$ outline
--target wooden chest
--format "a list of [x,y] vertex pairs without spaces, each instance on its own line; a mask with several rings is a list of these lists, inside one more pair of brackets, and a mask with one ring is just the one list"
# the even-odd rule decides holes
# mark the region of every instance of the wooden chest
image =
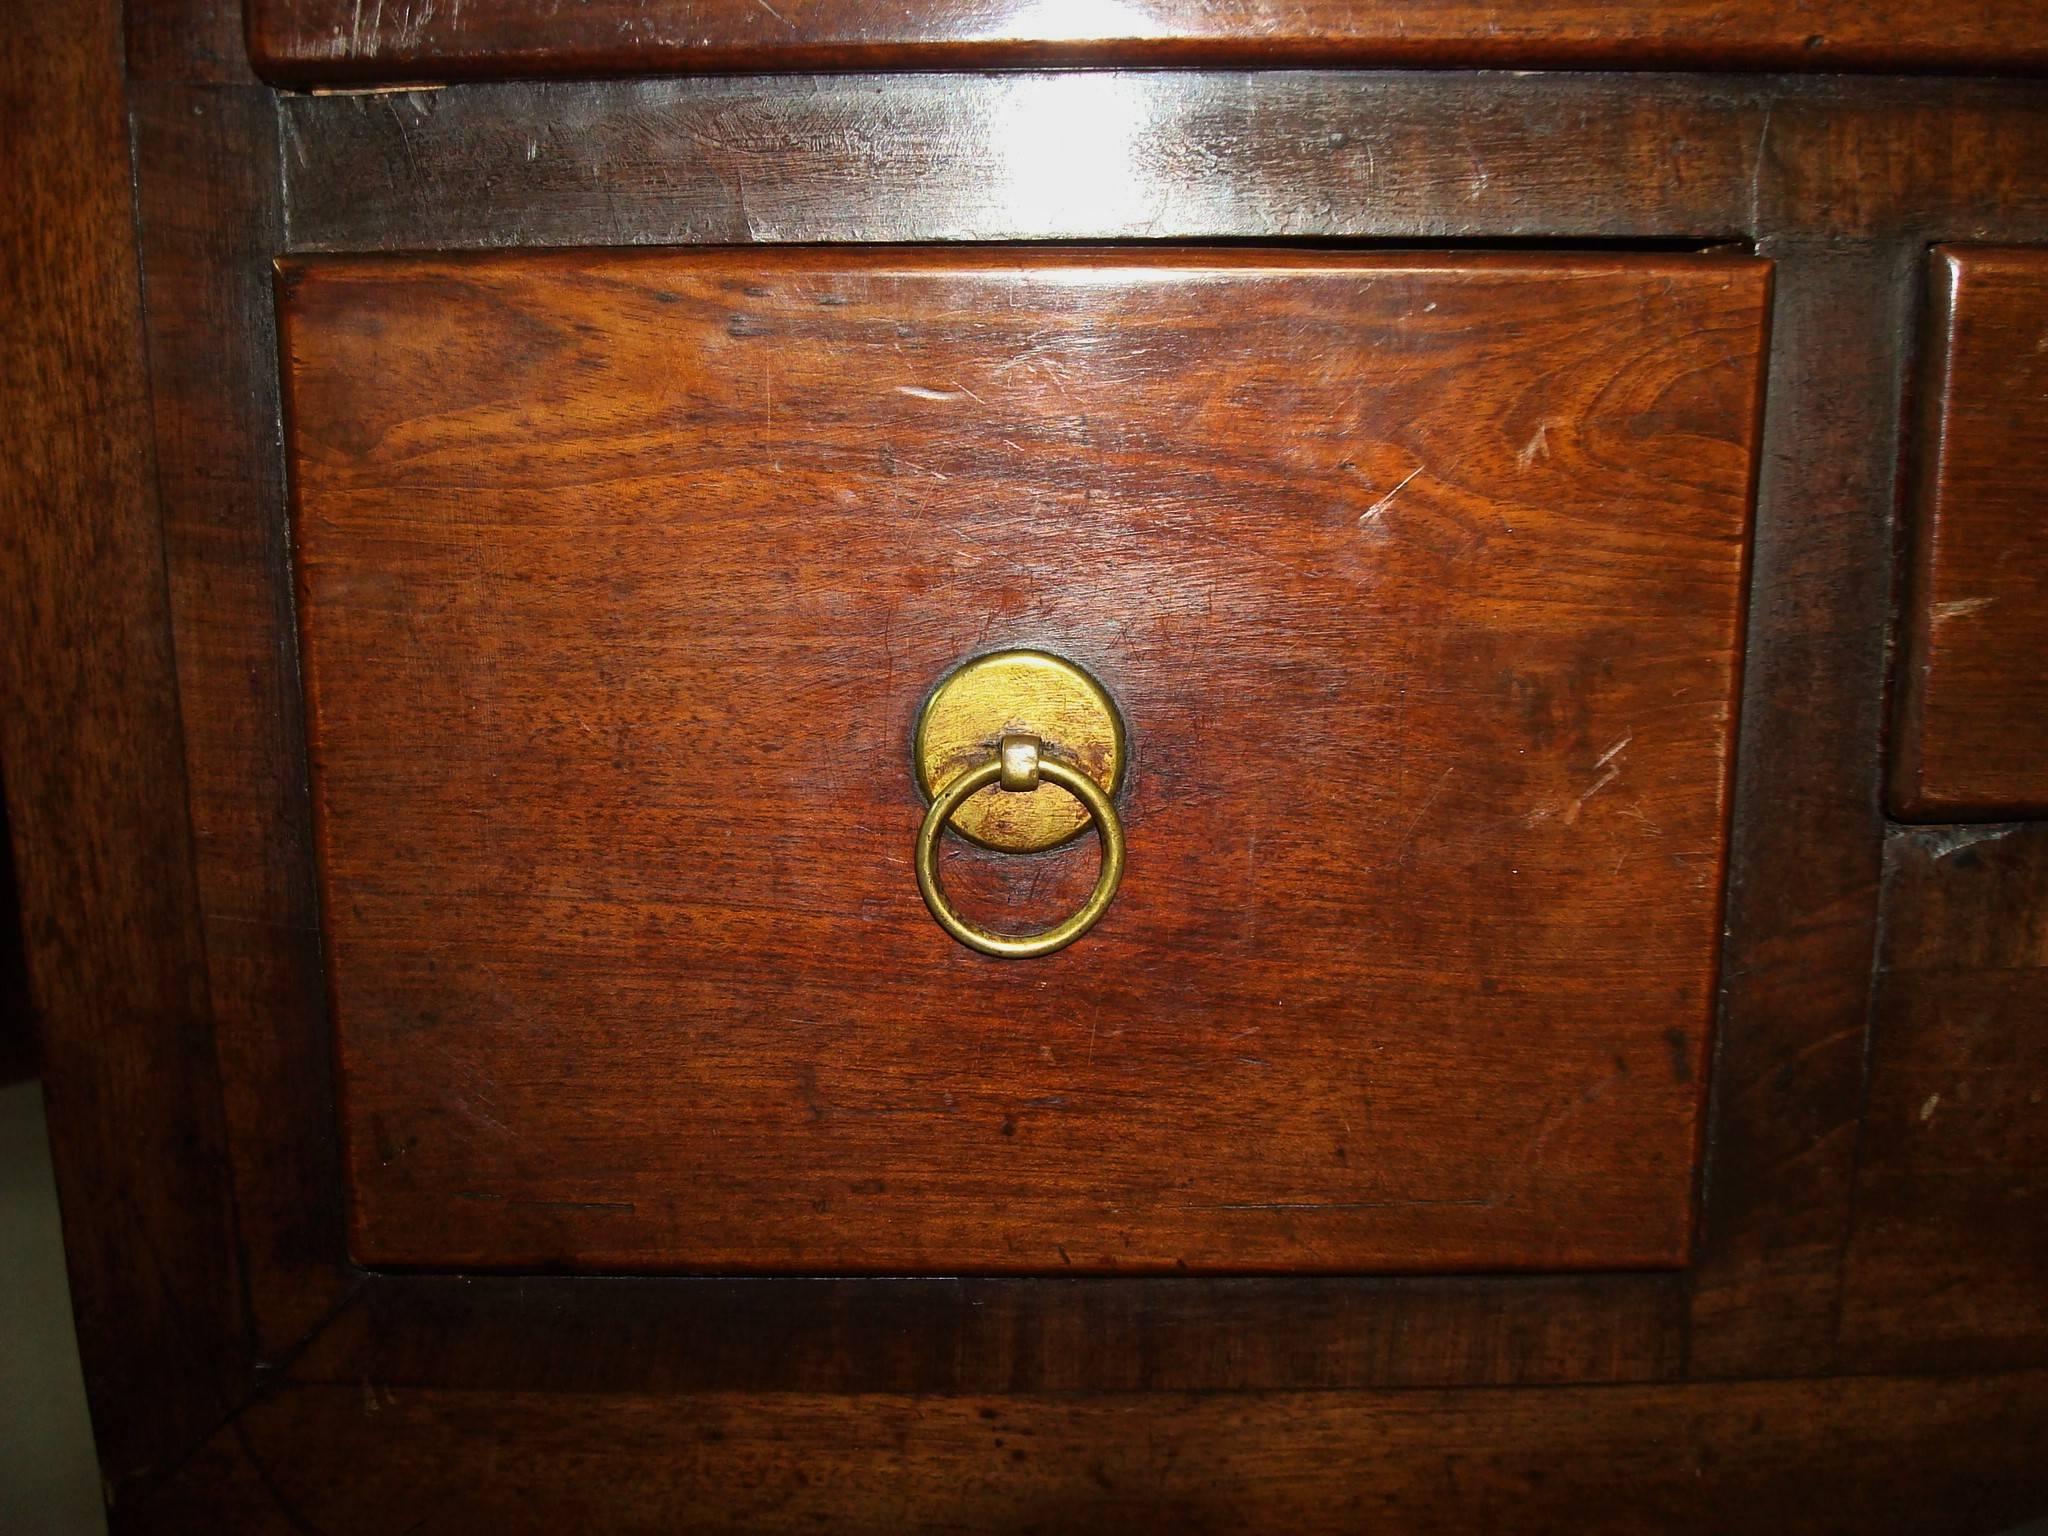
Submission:
[[2029,4],[1218,6],[420,5],[187,4],[38,10],[7,44],[27,212],[11,230],[1,753],[85,1356],[115,1525],[135,1530],[1997,1530],[2048,1510],[2048,985],[2043,566],[2027,494],[2048,465],[2048,30]]

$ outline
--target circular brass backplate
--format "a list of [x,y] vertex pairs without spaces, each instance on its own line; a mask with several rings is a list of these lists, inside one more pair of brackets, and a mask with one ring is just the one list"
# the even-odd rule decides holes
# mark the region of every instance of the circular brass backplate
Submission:
[[[1112,795],[1119,787],[1126,767],[1126,739],[1120,716],[1105,689],[1078,666],[1044,651],[1017,649],[983,655],[960,666],[938,685],[919,714],[913,748],[919,784],[928,800],[959,775],[993,758],[1006,731],[1039,736],[1046,752],[1080,769]],[[1070,840],[1089,825],[1088,813],[1073,796],[1047,783],[1028,793],[1008,792],[993,785],[974,794],[953,815],[950,827],[977,844],[1008,852],[1032,852]]]

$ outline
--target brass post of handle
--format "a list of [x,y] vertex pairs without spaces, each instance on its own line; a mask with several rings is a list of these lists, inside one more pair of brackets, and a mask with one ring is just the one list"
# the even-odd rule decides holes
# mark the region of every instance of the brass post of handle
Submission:
[[[1123,872],[1125,856],[1123,829],[1108,795],[1089,775],[1044,753],[1040,739],[1027,733],[1004,733],[996,754],[953,779],[932,801],[918,833],[915,858],[916,875],[923,899],[938,924],[959,942],[982,953],[1002,958],[1027,958],[1051,954],[1080,938],[1100,920],[1115,896]],[[965,919],[948,902],[939,883],[938,840],[952,816],[970,796],[993,784],[1010,793],[1034,792],[1043,780],[1059,787],[1076,798],[1088,811],[1101,843],[1101,866],[1095,886],[1082,906],[1064,920],[1038,933],[1002,935]]]

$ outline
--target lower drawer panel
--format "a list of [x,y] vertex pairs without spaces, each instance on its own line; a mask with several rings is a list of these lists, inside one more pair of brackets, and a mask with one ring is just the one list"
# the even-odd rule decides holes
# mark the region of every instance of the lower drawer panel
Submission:
[[[291,260],[280,272],[309,728],[355,1249],[365,1263],[427,1266],[821,1271],[1382,1270],[1668,1266],[1686,1261],[1713,983],[1768,266],[1732,256],[749,250]],[[1129,732],[1128,875],[1109,916],[1079,944],[1043,960],[991,961],[948,940],[920,903],[910,853],[922,812],[908,741],[925,692],[965,656],[1038,645],[1085,665],[1116,697]],[[1057,917],[1095,876],[1087,841],[1029,857],[949,845],[945,876],[960,905],[999,927]]]

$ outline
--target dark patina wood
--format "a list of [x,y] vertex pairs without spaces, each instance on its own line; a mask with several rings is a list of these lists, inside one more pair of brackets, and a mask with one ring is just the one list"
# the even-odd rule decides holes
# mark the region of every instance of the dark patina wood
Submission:
[[1870,1049],[1869,1091],[1844,1280],[1842,1347],[1845,1360],[1860,1370],[1991,1368],[2048,1360],[2048,1185],[2041,1176],[2048,1158],[2048,940],[2048,826],[1919,829],[1895,833],[1887,844],[1886,935]]
[[1707,239],[1739,236],[1756,214],[1774,96],[1744,83],[1602,76],[1425,76],[1286,71],[1203,74],[1127,72],[811,77],[770,87],[754,79],[555,84],[288,98],[282,102],[293,245],[301,251],[614,244],[1163,239]]
[[419,1533],[487,1531],[543,1536],[598,1509],[608,1530],[939,1532],[978,1529],[1114,1532],[1135,1526],[1193,1532],[1358,1532],[1718,1533],[1766,1524],[1774,1533],[1999,1532],[2041,1509],[2040,1430],[2048,1408],[2048,1374],[2019,1372],[1940,1383],[1898,1378],[1497,1391],[906,1397],[793,1393],[660,1396],[450,1392],[393,1385],[282,1386],[216,1439],[136,1522],[143,1532],[356,1530],[383,1530],[399,1513]]
[[133,234],[117,6],[29,9],[0,38],[0,115],[21,131],[8,160],[12,206],[0,238],[0,317],[8,366],[0,372],[0,752],[29,973],[41,1026],[46,1092],[81,1346],[104,1474],[119,1487],[171,1465],[241,1400],[250,1367],[192,863]]
[[539,1392],[832,1391],[903,1393],[1297,1390],[1470,1385],[1533,1386],[1670,1379],[1680,1372],[1686,1300],[1674,1274],[1489,1277],[1244,1277],[1166,1282],[1159,1279],[712,1277],[697,1278],[373,1275],[292,1368],[308,1383],[378,1382]]
[[[1778,268],[1777,374],[1769,394],[1748,669],[1750,709],[1763,720],[1742,739],[1727,978],[1692,1342],[1695,1369],[1716,1373],[1827,1367],[1853,1158],[1882,825],[1877,724],[1881,701],[1901,376],[1924,239],[1947,231],[2018,240],[2048,228],[2048,187],[2025,170],[2048,151],[2048,103],[2037,89],[2001,84],[1532,77],[1501,82],[1492,113],[1462,79],[1331,76],[1121,76],[1097,86],[1165,127],[1113,185],[1148,217],[1113,229],[1185,237],[1255,232],[1262,218],[1288,234],[1524,237],[1591,225],[1605,233],[1755,231]],[[987,121],[1051,122],[1051,106],[1016,106],[1058,82],[1016,78],[805,83],[788,99],[748,82],[511,87],[288,102],[293,229],[311,245],[568,242],[580,226],[620,241],[730,238],[753,218],[768,238],[987,238],[1017,231]],[[799,106],[860,130],[858,162],[789,117]],[[1045,234],[1082,231],[1112,203],[1038,223]],[[1583,159],[1553,153],[1567,131],[1601,147]],[[1281,198],[1282,172],[1310,179],[1314,197]],[[855,175],[872,175],[889,196],[861,202]],[[1207,145],[1214,177],[1179,176]],[[510,211],[495,225],[476,186]],[[1295,125],[1277,137],[1246,131],[1255,123]],[[1284,146],[1327,146],[1303,158]]]
[[1777,296],[1757,511],[1725,956],[1688,1368],[1701,1376],[1828,1369],[1860,1103],[1871,962],[1878,924],[1882,819],[1879,750],[1900,376],[1916,258],[1907,248],[1769,239],[1761,248],[1776,261]]
[[288,84],[832,68],[981,68],[1024,64],[1554,68],[1857,69],[2026,72],[2048,64],[2048,50],[2032,0],[1685,0],[1296,0],[1156,0],[1134,5],[1093,4],[1080,0],[938,0],[911,6],[877,0],[587,0],[571,8],[541,0],[383,0],[368,9],[352,0],[248,0],[250,48],[266,77]]
[[[1877,994],[1879,1029],[1868,1035],[1869,964],[1879,919],[1880,741],[1894,462],[1906,343],[1927,245],[1948,240],[2048,243],[2048,95],[2021,81],[1299,73],[837,77],[488,86],[359,97],[274,97],[245,83],[241,123],[174,132],[166,119],[249,77],[233,55],[233,5],[136,5],[127,19],[132,79],[194,87],[133,101],[153,347],[164,349],[184,310],[219,305],[221,366],[180,365],[157,430],[185,418],[242,426],[219,430],[222,498],[166,528],[193,786],[227,784],[226,763],[289,764],[290,646],[207,636],[213,585],[243,622],[275,609],[284,524],[237,435],[276,431],[262,307],[248,304],[280,249],[973,239],[1754,240],[1776,265],[1776,317],[1738,769],[1726,979],[1709,1111],[1704,1221],[1692,1269],[1664,1276],[898,1281],[367,1276],[280,1223],[338,1251],[339,1180],[310,1177],[332,1123],[316,1064],[329,1047],[321,999],[270,990],[304,962],[305,932],[260,922],[193,986],[223,1017],[215,1033],[250,1257],[247,1318],[231,1327],[166,1312],[136,1289],[133,1232],[74,1211],[80,1287],[145,1303],[81,1310],[117,1510],[139,1528],[462,1529],[524,1519],[628,1527],[710,1489],[699,1508],[764,1519],[730,1491],[763,1466],[760,1487],[844,1511],[862,1484],[804,1494],[813,1466],[894,1427],[885,1402],[835,1393],[1062,1393],[1079,1410],[1129,1403],[1065,1442],[1036,1486],[1067,1525],[1118,1509],[1125,1526],[1162,1506],[1093,1479],[1226,1459],[1236,1422],[1167,1415],[1105,1391],[1509,1384],[1471,1403],[1483,1447],[1456,1464],[1432,1441],[1373,1478],[1414,1490],[1390,1524],[1584,1527],[1614,1503],[1615,1466],[1692,1501],[1664,1524],[1993,1529],[2048,1505],[2035,1450],[2044,1416],[2032,1376],[1960,1376],[2016,1356],[2039,1359],[2024,1309],[2022,1131],[1966,1117],[1989,1150],[1974,1166],[1945,1143],[1949,1093],[2023,1003],[2023,980],[1959,1018],[1936,978],[1888,1050],[1890,979]],[[139,1058],[79,1007],[53,1012],[54,1115],[66,1185],[125,1185],[168,1256],[154,1268],[235,1319],[203,1092],[125,1076]],[[143,947],[103,947],[95,976],[159,986],[164,934],[205,931],[211,949],[245,905],[207,916],[196,893],[258,884],[303,793],[288,773],[253,779],[182,881],[149,878]],[[898,1486],[971,1489],[981,1502],[879,1504],[897,1526],[949,1512],[982,1525],[1030,1498],[1024,1484],[970,1483],[994,1448],[987,1441],[902,1462]],[[1065,184],[1001,145],[1094,111],[1128,123],[1117,153]],[[1260,1435],[1262,1466],[1320,1476],[1325,1463],[1375,1468],[1369,1445],[1308,1433],[1313,1414]],[[183,816],[174,742],[76,793],[95,810],[142,790]],[[148,580],[98,582],[96,616],[118,615],[163,676],[165,612]],[[1693,1389],[1561,1384],[1908,1369],[1932,1376]],[[151,1513],[149,1469],[204,1432],[208,1381],[222,1384],[223,1412],[246,1405],[166,1487]],[[168,821],[99,814],[101,851],[149,867]],[[287,1406],[250,1372],[242,1327],[271,1363],[294,1359],[324,1407]],[[67,1127],[64,1109],[128,1087],[142,1135]],[[1993,845],[1999,895],[1980,902],[2007,933],[2020,931],[2020,853]],[[1224,1470],[1201,1497],[1227,1519],[1268,1487]],[[776,1419],[775,1394],[821,1394],[836,1430]],[[605,1461],[616,1422],[682,1425],[633,1442],[632,1465]],[[1504,1515],[1473,1464],[1530,1469]],[[704,1433],[693,1472],[657,1487],[647,1470]],[[1984,1222],[1977,1238],[1923,1201],[1943,1186]],[[1355,1407],[1367,1442],[1392,1432],[1355,1394],[1318,1395],[1340,1415]],[[766,1407],[749,1420],[668,1393],[738,1394]],[[62,705],[38,694],[26,728],[45,751]],[[383,1410],[415,1386],[433,1389],[426,1418]],[[1857,1144],[1867,1040],[1875,1115]],[[295,1322],[353,1289],[330,1327]],[[1941,1245],[1941,1296],[1916,1289]],[[491,1482],[529,1500],[516,1511],[489,1504]],[[158,445],[167,470],[204,450]]]
[[1948,247],[1931,258],[1911,570],[1893,747],[1892,801],[1902,816],[1915,820],[1978,819],[2048,812],[2048,549],[2041,497],[2048,455],[2048,251]]
[[[319,1031],[282,1025],[321,1017],[324,1003],[287,543],[269,259],[282,237],[275,187],[275,113],[264,89],[143,82],[132,88],[132,113],[141,160],[137,180],[157,458],[182,706],[187,720],[209,723],[186,733],[185,755],[195,863],[230,1141],[258,1338],[267,1350],[287,1347],[330,1310],[347,1286],[329,1204],[338,1171],[329,1047]],[[223,375],[243,382],[241,388],[213,388]]]

